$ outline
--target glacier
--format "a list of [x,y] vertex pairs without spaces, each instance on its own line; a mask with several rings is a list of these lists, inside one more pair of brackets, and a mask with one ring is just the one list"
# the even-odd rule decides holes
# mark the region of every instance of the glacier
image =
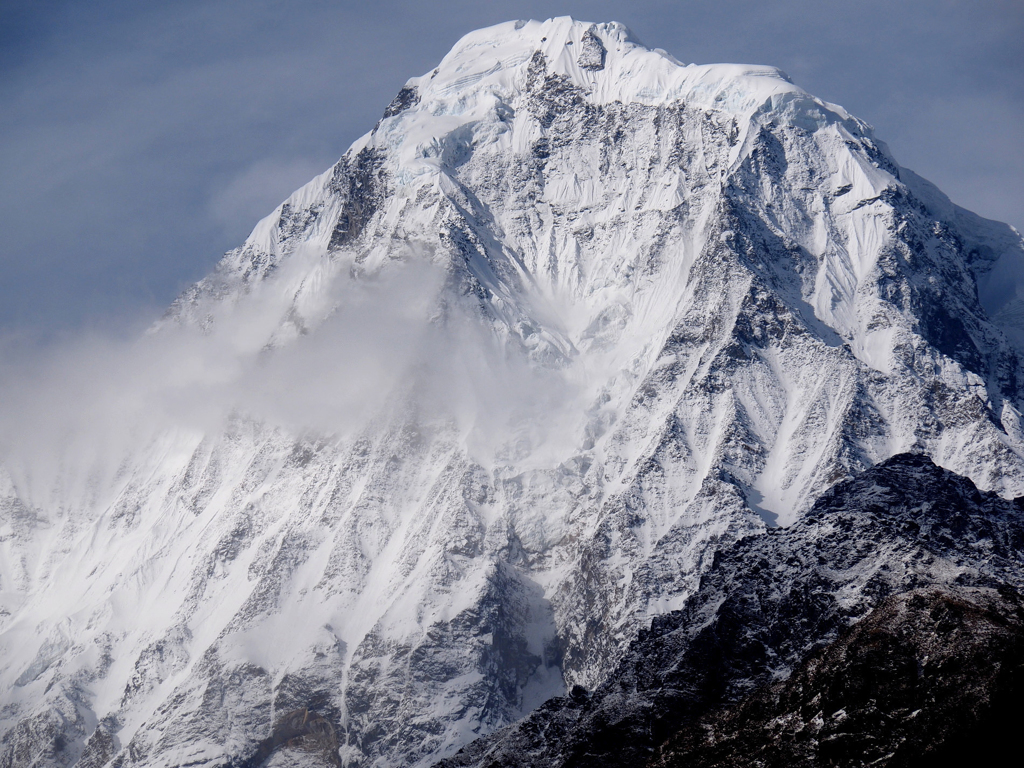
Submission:
[[278,723],[306,711],[321,725],[313,748],[293,748],[292,762],[350,766],[431,765],[575,686],[598,687],[653,618],[684,607],[717,553],[742,539],[796,523],[829,488],[901,452],[916,452],[1006,498],[1024,495],[1024,241],[1014,229],[963,210],[897,161],[863,121],[806,93],[775,67],[683,64],[664,51],[646,49],[624,26],[559,19],[505,23],[464,36],[433,71],[407,82],[376,125],[327,170],[284,201],[130,349],[103,358],[96,388],[55,387],[65,409],[50,417],[50,400],[25,408],[78,432],[29,451],[8,440],[0,478],[0,766],[202,766],[279,764],[284,752],[263,749]]

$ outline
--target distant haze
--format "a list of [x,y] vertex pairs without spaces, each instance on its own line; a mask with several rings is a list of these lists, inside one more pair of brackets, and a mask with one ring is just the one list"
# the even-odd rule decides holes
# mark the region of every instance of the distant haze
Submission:
[[369,130],[406,79],[430,70],[465,32],[503,20],[569,15],[594,21],[621,20],[648,45],[665,49],[684,62],[735,62],[777,65],[808,91],[871,122],[900,163],[931,179],[958,204],[1024,230],[1024,42],[1024,5],[1017,0],[928,1],[836,3],[789,0],[769,4],[748,0],[624,2],[294,2],[223,0],[153,4],[108,0],[89,2],[6,0],[0,14],[0,327],[6,337],[41,339],[85,328],[129,334],[151,321],[183,288],[209,271],[223,252],[241,242],[255,223],[294,189],[333,163],[358,136]]

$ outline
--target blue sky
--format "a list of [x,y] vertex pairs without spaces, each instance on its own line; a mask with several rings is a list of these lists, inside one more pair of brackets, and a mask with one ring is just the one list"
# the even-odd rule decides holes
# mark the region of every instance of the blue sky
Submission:
[[4,0],[0,8],[0,331],[38,339],[86,328],[130,334],[159,314],[180,290],[209,271],[224,251],[240,243],[254,224],[292,190],[333,163],[354,139],[369,129],[406,79],[429,71],[461,35],[473,29],[509,19],[569,15],[593,21],[621,20],[649,45],[664,48],[684,62],[732,61],[780,66],[804,89],[850,110],[873,125],[901,163],[930,179],[961,205],[1024,230],[1024,4],[1020,0],[784,1],[487,2],[351,2],[251,0],[152,3],[120,1]]

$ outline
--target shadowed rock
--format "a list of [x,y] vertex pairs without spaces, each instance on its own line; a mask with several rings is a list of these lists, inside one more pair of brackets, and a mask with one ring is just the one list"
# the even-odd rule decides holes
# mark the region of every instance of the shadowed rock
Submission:
[[787,681],[765,688],[736,707],[706,715],[665,743],[654,766],[704,768],[735,766],[885,766],[889,768],[944,764],[998,763],[1016,748],[1024,668],[1024,602],[1013,590],[934,590],[922,589],[889,598],[835,643],[807,659]]
[[327,720],[316,713],[306,709],[297,709],[282,716],[275,724],[271,736],[261,742],[252,758],[243,764],[243,768],[261,768],[278,750],[293,750],[322,758],[323,766],[342,766],[338,754],[338,739],[333,725]]

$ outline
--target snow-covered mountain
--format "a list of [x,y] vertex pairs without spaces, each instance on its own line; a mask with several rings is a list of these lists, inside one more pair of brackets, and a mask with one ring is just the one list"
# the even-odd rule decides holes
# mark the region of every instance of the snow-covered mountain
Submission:
[[7,453],[0,483],[0,766],[429,765],[574,686],[600,685],[651,618],[684,607],[718,549],[797,519],[832,485],[900,452],[914,451],[1004,497],[1024,496],[1024,243],[1014,229],[967,213],[893,159],[864,122],[807,94],[770,66],[687,65],[638,43],[623,26],[561,19],[501,24],[464,37],[434,71],[406,83],[377,125],[332,168],[293,194],[120,361],[112,413],[128,413],[126,430],[93,441],[87,428],[41,469],[38,454]]

